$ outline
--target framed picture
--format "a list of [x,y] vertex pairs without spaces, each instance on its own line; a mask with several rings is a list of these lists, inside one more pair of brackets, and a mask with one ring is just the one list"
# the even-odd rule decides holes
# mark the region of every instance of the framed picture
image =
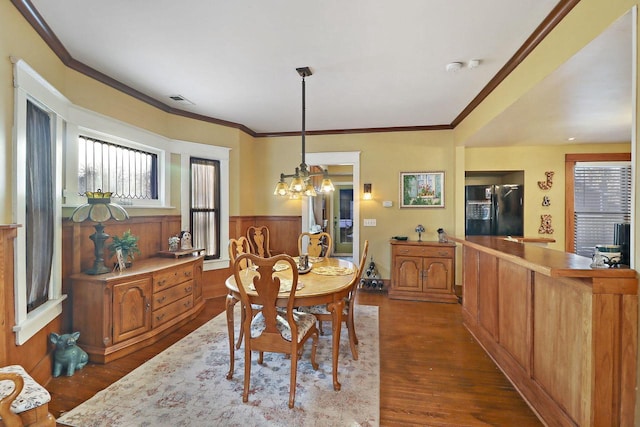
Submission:
[[121,248],[117,248],[116,251],[117,265],[116,263],[115,269],[117,269],[120,271],[124,271],[126,268],[126,263],[124,258],[123,253]]
[[444,208],[445,204],[444,183],[444,171],[436,171],[434,172],[400,172],[400,208]]

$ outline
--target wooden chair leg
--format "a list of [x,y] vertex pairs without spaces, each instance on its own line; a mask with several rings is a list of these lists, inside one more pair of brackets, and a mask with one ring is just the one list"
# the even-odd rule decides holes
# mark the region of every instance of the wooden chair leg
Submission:
[[294,349],[291,355],[291,361],[290,384],[290,388],[289,405],[288,403],[289,408],[294,408],[297,376],[297,370],[298,352]]
[[243,398],[243,402],[248,402],[248,396],[250,384],[251,360],[251,351],[246,342],[245,344],[245,364],[244,381]]
[[246,316],[245,313],[244,306],[243,308],[241,303],[241,316],[239,332],[239,336],[236,345],[236,349],[239,349],[241,345],[243,339],[244,333],[244,321]]

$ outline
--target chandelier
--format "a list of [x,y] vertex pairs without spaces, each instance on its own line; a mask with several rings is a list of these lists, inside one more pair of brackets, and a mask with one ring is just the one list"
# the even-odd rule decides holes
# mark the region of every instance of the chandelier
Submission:
[[[298,73],[302,78],[302,125],[301,134],[302,156],[301,162],[293,174],[280,173],[280,179],[275,188],[274,195],[292,198],[299,198],[304,195],[314,197],[318,194],[312,182],[311,178],[317,176],[324,176],[318,191],[323,193],[334,192],[334,187],[326,169],[319,173],[310,173],[309,168],[305,161],[305,77],[311,76],[312,73],[309,67],[295,68]],[[285,178],[292,178],[290,185],[285,182]]]

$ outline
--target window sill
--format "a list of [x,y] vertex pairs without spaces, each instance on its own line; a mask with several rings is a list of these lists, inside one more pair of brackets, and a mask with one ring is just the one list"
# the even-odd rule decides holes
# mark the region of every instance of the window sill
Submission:
[[58,298],[50,300],[27,315],[27,319],[19,325],[14,326],[13,330],[15,333],[17,345],[22,345],[53,320],[62,313],[62,303],[67,297],[67,295],[63,295]]
[[227,268],[231,265],[228,259],[218,259],[216,260],[205,260],[204,263],[204,268],[203,266],[204,271],[217,270]]

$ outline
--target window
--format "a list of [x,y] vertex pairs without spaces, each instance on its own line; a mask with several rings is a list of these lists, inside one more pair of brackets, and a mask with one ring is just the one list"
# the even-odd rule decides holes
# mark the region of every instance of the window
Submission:
[[78,195],[83,195],[88,191],[95,191],[99,190],[112,192],[112,197],[123,199],[138,199],[145,200],[158,199],[158,154],[111,143],[81,135],[78,138]]
[[576,163],[574,170],[574,231],[575,253],[588,257],[592,256],[596,244],[612,244],[614,237],[614,223],[630,223],[631,207],[631,166],[629,162],[618,162],[616,163]]
[[62,312],[62,301],[67,297],[61,294],[61,210],[62,144],[65,132],[67,110],[70,103],[22,60],[14,60],[15,101],[15,127],[13,151],[15,168],[14,183],[14,222],[22,225],[17,231],[15,265],[15,324],[16,344],[23,344]]
[[[229,238],[229,148],[183,141],[171,140],[171,149],[181,153],[180,184],[182,219],[182,229],[191,231],[194,246],[200,248],[206,248],[206,257],[204,263],[204,271],[226,268],[230,266],[227,249],[221,250],[221,245],[227,243]],[[201,189],[207,193],[203,197],[192,195],[192,192],[199,193]],[[192,180],[195,171],[196,179]],[[199,189],[194,191],[194,186]],[[195,221],[191,218],[195,215]]]
[[86,202],[84,195],[86,191],[100,190],[113,193],[111,200],[128,208],[170,208],[170,160],[171,140],[158,135],[102,115],[71,105],[69,109],[69,115],[64,148],[64,206],[74,207]]
[[205,259],[216,259],[220,257],[220,222],[219,215],[220,173],[219,162],[214,160],[191,157],[190,162],[191,177],[190,188],[190,227],[194,246],[205,249]]

